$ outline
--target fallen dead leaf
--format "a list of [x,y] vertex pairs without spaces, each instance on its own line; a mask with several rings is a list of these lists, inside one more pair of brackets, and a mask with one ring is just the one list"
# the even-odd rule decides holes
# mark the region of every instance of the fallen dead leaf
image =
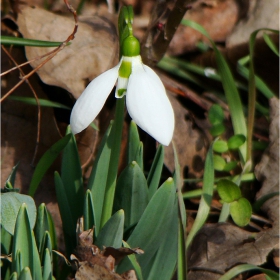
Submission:
[[[80,19],[78,30],[73,41],[71,41],[71,45],[67,46],[37,72],[43,82],[47,84],[62,87],[71,93],[76,99],[82,93],[88,82],[117,63],[118,57],[118,39],[114,25],[107,20],[98,16],[94,16]],[[17,24],[24,38],[42,40],[63,42],[71,33],[75,24],[73,19],[58,15],[36,7],[32,7],[24,6],[18,16]],[[26,47],[26,54],[28,61],[35,57],[42,56],[55,48],[44,48]],[[38,66],[40,62],[36,61],[31,63],[32,68]]]
[[[237,1],[231,0],[199,0],[190,5],[193,7],[185,14],[184,19],[190,20],[194,21],[203,26],[210,35],[213,40],[217,42],[224,42],[227,37],[234,27],[238,19],[238,6]],[[196,44],[200,41],[208,42],[208,40],[199,32],[191,28],[180,24],[172,40],[168,49],[168,54],[173,55],[179,55],[196,49]]]
[[[249,39],[251,33],[258,29],[263,28],[267,28],[279,30],[279,0],[273,0],[268,2],[264,0],[250,0],[249,3],[249,7],[248,11],[247,16],[238,23],[235,27],[233,31],[227,38],[226,43],[227,47],[232,47],[243,43],[247,43]],[[261,36],[261,31],[258,36]]]

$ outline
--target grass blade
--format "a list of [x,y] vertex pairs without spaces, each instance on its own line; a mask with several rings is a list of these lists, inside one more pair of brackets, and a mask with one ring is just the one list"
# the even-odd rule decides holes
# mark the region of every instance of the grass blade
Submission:
[[49,150],[47,150],[38,163],[33,174],[28,193],[30,196],[34,196],[35,193],[44,175],[54,161],[58,156],[59,154],[65,147],[70,140],[71,139],[71,135],[67,135],[61,139],[53,145],[52,146]]
[[247,271],[254,270],[258,270],[264,273],[272,279],[274,280],[278,280],[279,278],[279,274],[271,270],[265,269],[254,265],[248,264],[243,264],[236,266],[231,269],[224,274],[223,276],[218,279],[221,280],[228,280],[232,279],[237,276],[237,275]]
[[43,47],[56,47],[60,46],[63,42],[55,42],[47,41],[37,40],[22,38],[7,36],[1,36],[1,44],[6,45],[26,46]]
[[206,158],[204,171],[203,184],[203,191],[200,202],[196,218],[187,238],[186,243],[186,247],[188,248],[196,234],[201,228],[205,222],[208,216],[210,209],[213,191],[214,181],[214,170],[213,155],[212,146],[211,146],[208,151]]
[[159,145],[157,149],[156,154],[154,159],[150,170],[148,176],[147,181],[149,188],[149,200],[153,196],[157,189],[158,189],[161,177],[162,170],[163,166],[164,158],[164,147],[161,145]]
[[69,205],[71,205],[70,210],[73,218],[75,222],[82,216],[83,212],[83,206],[84,196],[82,174],[81,165],[75,138],[71,131],[69,125],[66,132],[66,135],[71,135],[71,137],[63,151],[61,173],[61,179],[65,188],[65,192]]

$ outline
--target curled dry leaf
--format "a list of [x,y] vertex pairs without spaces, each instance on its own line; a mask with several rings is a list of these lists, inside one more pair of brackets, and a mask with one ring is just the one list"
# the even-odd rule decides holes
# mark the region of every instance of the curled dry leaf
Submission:
[[143,254],[142,250],[138,248],[133,249],[125,248],[121,248],[105,247],[101,252],[98,247],[93,244],[93,230],[89,229],[91,230],[83,231],[79,236],[79,244],[76,249],[75,252],[76,255],[71,255],[71,260],[75,262],[76,271],[75,279],[109,279],[107,280],[116,279],[137,279],[134,271],[128,271],[121,275],[115,273],[114,270],[115,266],[126,256],[132,254]]
[[[44,83],[61,87],[72,93],[77,99],[84,89],[88,82],[101,73],[112,67],[117,62],[118,54],[118,42],[115,27],[108,21],[102,18],[96,16],[89,18],[84,18],[83,22],[79,22],[78,32],[76,33],[75,38],[70,45],[66,47],[40,69],[38,74]],[[17,24],[24,38],[52,41],[58,41],[63,42],[71,33],[75,23],[73,19],[58,15],[39,8],[24,6],[18,16]],[[52,48],[44,48],[26,47],[26,55],[29,61],[37,56],[41,56],[54,49]],[[32,67],[38,66],[40,61],[31,62]]]

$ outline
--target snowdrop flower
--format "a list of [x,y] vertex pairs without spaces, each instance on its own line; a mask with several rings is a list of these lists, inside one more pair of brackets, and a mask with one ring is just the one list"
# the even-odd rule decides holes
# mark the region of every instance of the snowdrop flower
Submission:
[[154,71],[149,67],[143,64],[140,55],[140,45],[138,40],[132,34],[124,40],[122,47],[122,57],[118,65],[98,76],[90,83],[76,102],[73,108],[70,119],[70,124],[73,134],[78,133],[85,129],[96,117],[103,107],[117,80],[115,95],[116,98],[121,98],[126,94],[126,106],[129,114],[139,127],[145,131],[162,144],[166,146],[170,144],[173,135],[174,127],[174,115],[172,107],[168,98],[164,87],[160,79]]

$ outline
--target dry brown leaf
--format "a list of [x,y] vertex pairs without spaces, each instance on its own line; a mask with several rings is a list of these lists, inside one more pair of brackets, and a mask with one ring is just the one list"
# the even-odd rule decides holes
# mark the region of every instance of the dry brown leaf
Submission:
[[[213,40],[219,42],[224,42],[229,33],[231,32],[235,25],[238,19],[238,5],[236,1],[232,0],[200,0],[192,3],[192,9],[189,10],[184,17],[184,19],[191,20],[196,22],[204,27],[210,35]],[[197,31],[192,28],[180,25],[177,30],[170,44],[168,51],[169,55],[179,55],[192,50],[196,49],[196,44],[200,41],[208,41],[201,33]]]
[[89,280],[87,279],[96,280],[116,280],[120,279],[120,280],[124,279],[124,278],[117,274],[109,270],[103,266],[101,266],[97,264],[92,265],[92,264],[86,261],[79,263],[79,267],[75,275],[75,279],[78,280]]
[[[205,135],[203,135],[203,132],[193,128],[193,120],[188,119],[189,113],[174,96],[169,95],[169,98],[175,113],[175,128],[172,141],[175,145],[177,151],[179,162],[181,169],[181,175],[183,179],[187,170],[188,178],[201,178],[203,174],[204,162],[207,150],[207,143],[205,143]],[[164,162],[169,170],[174,170],[174,157],[172,145],[169,145],[165,150],[165,158]]]
[[[75,98],[78,98],[89,81],[117,63],[118,55],[118,42],[115,28],[109,21],[94,15],[92,18],[83,18],[83,22],[79,22],[78,32],[71,44],[65,48],[39,70],[38,74],[44,83],[61,87],[72,93]],[[24,6],[18,17],[17,23],[24,38],[63,42],[71,33],[75,24],[73,18],[69,18],[55,14],[39,8]],[[45,54],[54,48],[44,48],[26,47],[26,55],[28,60]],[[37,61],[30,64],[34,67],[38,66],[39,62]]]
[[[269,28],[279,30],[279,0],[273,0],[268,2],[264,0],[249,0],[249,8],[247,16],[238,23],[231,34],[228,37],[226,43],[227,47],[233,47],[233,46],[248,42],[251,33],[260,28]],[[261,33],[258,35],[261,36]]]

